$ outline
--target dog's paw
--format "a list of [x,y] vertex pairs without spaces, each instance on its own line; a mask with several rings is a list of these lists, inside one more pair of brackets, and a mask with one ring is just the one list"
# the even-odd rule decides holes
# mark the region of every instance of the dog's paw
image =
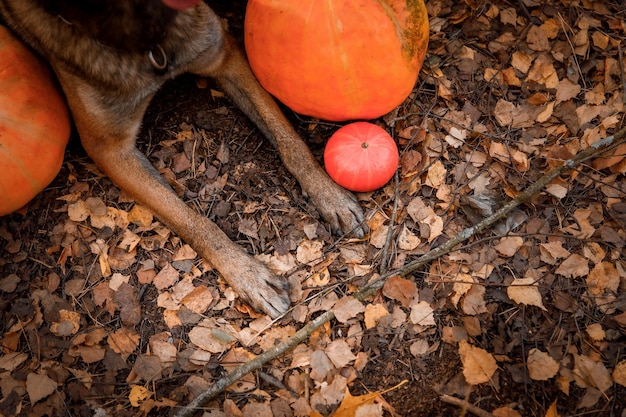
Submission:
[[265,265],[253,258],[249,258],[246,265],[239,265],[238,272],[235,277],[225,277],[231,286],[238,294],[241,299],[257,310],[276,318],[287,312],[290,306],[290,302],[288,292],[288,284],[286,280],[272,273]]
[[329,179],[325,188],[311,196],[313,201],[321,215],[329,224],[333,233],[340,234],[346,234],[350,233],[354,236],[360,238],[364,237],[368,231],[363,211],[355,196],[349,191],[337,185]]

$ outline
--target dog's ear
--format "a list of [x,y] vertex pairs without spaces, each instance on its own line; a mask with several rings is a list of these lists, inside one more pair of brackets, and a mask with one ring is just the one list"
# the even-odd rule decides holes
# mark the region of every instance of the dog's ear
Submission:
[[96,39],[104,45],[118,49],[134,52],[143,52],[153,49],[160,41],[177,12],[163,4],[163,0],[36,0],[49,14],[56,15],[70,25],[75,26],[78,31]]

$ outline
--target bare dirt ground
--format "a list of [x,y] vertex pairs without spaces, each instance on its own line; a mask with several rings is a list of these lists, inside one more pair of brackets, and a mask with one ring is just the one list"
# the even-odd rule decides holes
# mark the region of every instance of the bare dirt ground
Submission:
[[[290,279],[294,310],[275,323],[243,306],[209,265],[147,212],[124,196],[86,157],[75,137],[69,145],[64,166],[55,181],[21,212],[0,218],[0,416],[172,416],[227,372],[285,339],[325,309],[336,309],[338,316],[295,348],[229,388],[197,412],[197,416],[387,415],[420,416],[486,415],[491,416],[626,416],[626,147],[622,145],[562,175],[496,225],[420,269],[403,274],[404,266],[500,208],[553,167],[624,127],[626,7],[622,1],[565,0],[505,2],[428,1],[431,29],[429,53],[413,94],[395,112],[375,122],[386,128],[397,142],[402,156],[397,179],[380,191],[359,195],[372,233],[365,239],[333,237],[313,206],[281,164],[270,145],[210,81],[185,76],[167,84],[148,111],[139,145],[184,200],[219,224],[232,239]],[[338,126],[284,111],[321,161],[325,142]],[[240,40],[245,2],[212,2]],[[398,271],[375,296],[359,302],[351,296],[374,277],[387,271]],[[350,410],[348,393],[365,403]]]

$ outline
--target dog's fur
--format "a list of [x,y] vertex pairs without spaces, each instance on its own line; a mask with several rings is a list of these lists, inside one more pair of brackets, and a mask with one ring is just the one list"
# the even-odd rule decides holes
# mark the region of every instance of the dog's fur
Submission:
[[221,21],[203,1],[185,11],[175,11],[165,6],[161,0],[0,0],[0,14],[7,24],[50,63],[58,78],[68,101],[83,147],[99,168],[123,190],[148,208],[214,266],[245,301],[274,317],[286,311],[289,305],[286,283],[232,242],[214,223],[197,213],[181,201],[134,145],[145,110],[154,94],[166,80],[185,72],[214,77],[223,89],[279,151],[281,159],[334,231],[353,231],[360,236],[365,232],[362,210],[353,195],[331,181],[271,98],[256,81],[241,51],[224,31]]

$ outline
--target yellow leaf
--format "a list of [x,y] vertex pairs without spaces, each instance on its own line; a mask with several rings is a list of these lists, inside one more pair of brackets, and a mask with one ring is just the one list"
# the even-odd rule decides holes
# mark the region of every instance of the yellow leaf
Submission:
[[391,411],[391,406],[381,397],[384,393],[389,392],[398,388],[407,382],[407,379],[397,385],[387,390],[373,392],[359,396],[352,396],[347,388],[342,402],[340,405],[331,416],[334,417],[354,417],[358,409],[364,406],[372,405],[376,403],[380,403]]
[[555,400],[551,405],[547,411],[545,417],[560,417],[560,416],[557,411],[557,401]]
[[136,407],[140,406],[141,402],[151,397],[152,392],[142,386],[136,385],[131,388],[129,396],[129,400],[132,406]]

